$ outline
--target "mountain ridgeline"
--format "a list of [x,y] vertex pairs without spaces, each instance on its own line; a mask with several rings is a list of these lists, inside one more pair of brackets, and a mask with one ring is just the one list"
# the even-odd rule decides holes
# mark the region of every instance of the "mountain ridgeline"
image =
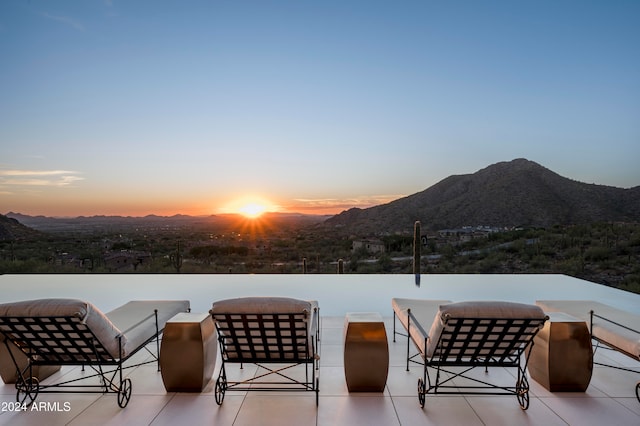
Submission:
[[[640,186],[626,189],[594,184],[587,184],[566,178],[534,162],[523,158],[491,165],[472,174],[450,176],[425,190],[389,203],[365,209],[353,208],[332,217],[299,214],[271,213],[265,215],[269,224],[263,231],[292,232],[296,229],[309,228],[329,230],[333,234],[356,235],[360,236],[412,232],[415,220],[421,221],[423,229],[435,230],[468,226],[515,227],[550,227],[556,225],[572,225],[602,222],[640,222]],[[249,220],[238,215],[214,215],[205,217],[178,215],[167,217],[153,215],[142,217],[100,216],[69,218],[34,217],[11,212],[0,218],[0,241],[39,237],[37,231],[88,233],[148,228],[153,230],[195,228],[223,231],[247,229]]]
[[423,226],[433,230],[478,225],[505,227],[548,227],[556,225],[584,224],[598,222],[640,222],[640,186],[627,189],[579,182],[563,177],[536,163],[525,159],[516,160],[494,164],[472,174],[451,176],[423,191],[386,204],[364,209],[353,208],[327,220],[324,225],[346,229],[349,233],[363,235],[412,230],[414,221],[420,220]]
[[24,239],[33,239],[42,237],[42,233],[35,230],[24,225],[14,218],[11,218],[0,214],[0,241],[8,241]]

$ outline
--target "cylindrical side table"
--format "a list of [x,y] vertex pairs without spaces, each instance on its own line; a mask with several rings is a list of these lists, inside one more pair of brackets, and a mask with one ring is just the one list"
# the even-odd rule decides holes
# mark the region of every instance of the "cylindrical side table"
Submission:
[[215,336],[215,326],[211,315],[207,313],[179,313],[167,321],[164,331],[160,351],[160,365],[163,382],[166,390],[176,392],[201,392],[212,377],[215,366],[217,351],[217,344]]
[[554,392],[572,391],[577,392],[584,392],[590,383],[593,367],[593,355],[590,335],[586,322],[564,313],[548,312],[549,319],[535,337],[529,361],[528,367],[531,377],[548,390]]
[[[27,356],[23,353],[21,349],[16,346],[10,340],[6,346],[3,336],[0,336],[0,376],[5,384],[14,384],[18,379],[18,374],[14,360],[16,361],[20,370],[24,371],[27,367],[29,363]],[[55,366],[45,365],[32,365],[32,375],[41,381],[55,373],[61,369],[60,365]]]
[[344,328],[344,369],[347,386],[350,392],[383,392],[387,379],[389,363],[388,341],[383,320],[379,313],[347,313]]

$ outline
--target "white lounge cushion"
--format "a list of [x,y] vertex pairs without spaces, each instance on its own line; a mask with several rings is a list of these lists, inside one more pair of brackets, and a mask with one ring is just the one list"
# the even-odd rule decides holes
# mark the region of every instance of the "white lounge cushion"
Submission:
[[542,309],[536,305],[502,301],[467,301],[448,304],[440,307],[440,312],[443,317],[448,316],[458,318],[504,318],[543,319],[545,315]]
[[139,300],[129,302],[105,314],[112,324],[126,336],[126,340],[122,355],[124,357],[128,355],[154,336],[156,332],[156,326],[154,312],[157,308],[158,328],[162,332],[167,321],[180,312],[188,312],[190,307],[190,302],[187,300]]
[[312,308],[312,302],[292,298],[282,297],[243,297],[241,298],[227,299],[214,302],[212,306],[211,313],[233,313],[254,314],[289,313],[300,313],[305,312],[310,315]]
[[[439,310],[441,305],[450,304],[450,300],[409,299],[404,298],[392,298],[392,307],[396,316],[400,321],[408,332],[421,354],[426,354],[425,340],[429,337],[428,330],[432,323],[436,314]],[[418,327],[414,320],[409,321],[409,310],[417,322],[422,327]]]

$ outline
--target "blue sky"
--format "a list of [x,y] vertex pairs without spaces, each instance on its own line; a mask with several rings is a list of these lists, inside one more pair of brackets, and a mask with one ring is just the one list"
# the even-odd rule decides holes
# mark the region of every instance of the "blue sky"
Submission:
[[210,214],[235,210],[251,200],[285,211],[336,213],[351,207],[368,207],[420,191],[453,174],[469,174],[496,162],[525,157],[574,180],[629,188],[640,184],[640,2],[636,1],[310,1],[28,1],[6,0],[0,6],[0,211],[61,216],[100,214]]

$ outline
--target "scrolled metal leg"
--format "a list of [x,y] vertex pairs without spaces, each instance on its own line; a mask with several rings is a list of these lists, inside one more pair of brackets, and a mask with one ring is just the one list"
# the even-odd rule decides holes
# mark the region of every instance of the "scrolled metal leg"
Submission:
[[426,387],[424,382],[422,378],[418,379],[418,398],[421,408],[424,408],[426,397]]

